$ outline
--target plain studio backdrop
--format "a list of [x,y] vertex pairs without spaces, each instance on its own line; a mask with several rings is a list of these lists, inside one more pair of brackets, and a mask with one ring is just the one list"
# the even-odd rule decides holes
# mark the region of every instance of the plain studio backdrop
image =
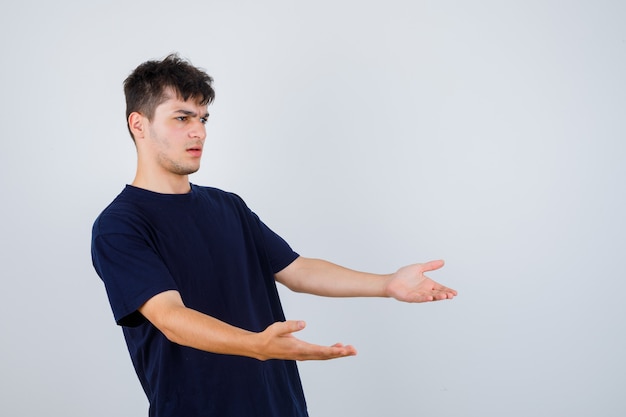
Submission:
[[360,351],[357,357],[299,364],[311,416],[626,416],[625,253],[626,243],[626,4],[622,1],[215,1],[53,2],[29,0],[4,4],[0,19],[1,69],[1,168],[0,416],[147,416],[147,402],[132,368],[120,329],[115,325],[102,283],[91,266],[90,252],[91,225],[101,210],[134,178],[135,150],[125,126],[122,81],[139,63],[176,51],[214,76],[217,99],[212,106],[203,166],[191,181],[239,193],[262,219],[303,255],[324,258],[356,269],[388,273],[405,264],[443,258],[448,264],[430,276],[460,291],[454,301],[412,305],[381,299],[324,299],[280,289],[287,318],[307,320],[308,326],[298,337],[320,344],[351,343]]

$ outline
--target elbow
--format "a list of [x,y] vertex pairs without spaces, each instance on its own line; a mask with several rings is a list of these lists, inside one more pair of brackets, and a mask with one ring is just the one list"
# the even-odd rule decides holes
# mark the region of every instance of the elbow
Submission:
[[158,330],[162,333],[167,340],[173,343],[181,345],[183,344],[181,338],[179,337],[175,331],[165,326],[161,326],[161,327],[156,326]]
[[151,298],[139,308],[139,312],[170,341],[177,344],[185,344],[181,335],[184,331],[183,327],[187,326],[189,321],[186,315],[187,310],[178,292],[173,290],[169,290],[158,294]]
[[277,275],[276,277],[276,281],[278,282],[290,290],[290,291],[298,293],[302,293],[306,292],[302,285],[298,280],[290,279],[285,279],[285,277],[281,277]]
[[166,314],[162,314],[154,318],[154,321],[151,321],[154,326],[162,333],[167,340],[173,343],[181,345],[185,345],[185,342],[181,335],[179,315],[182,313],[176,309],[170,309]]

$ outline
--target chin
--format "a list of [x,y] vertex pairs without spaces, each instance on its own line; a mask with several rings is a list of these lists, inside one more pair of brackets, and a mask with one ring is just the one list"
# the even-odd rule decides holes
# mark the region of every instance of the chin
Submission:
[[195,173],[199,170],[199,167],[195,168],[193,168],[185,171],[185,174],[182,175],[189,175]]
[[198,171],[200,167],[198,166],[194,167],[184,166],[175,166],[169,171],[175,174],[183,176],[192,174]]

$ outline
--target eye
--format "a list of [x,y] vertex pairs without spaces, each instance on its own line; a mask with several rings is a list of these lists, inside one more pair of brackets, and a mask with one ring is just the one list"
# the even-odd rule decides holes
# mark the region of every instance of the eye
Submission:
[[201,117],[200,120],[202,124],[206,124],[208,121],[208,116],[206,117]]
[[187,121],[188,117],[186,116],[179,116],[175,118],[177,119],[176,120],[184,122]]

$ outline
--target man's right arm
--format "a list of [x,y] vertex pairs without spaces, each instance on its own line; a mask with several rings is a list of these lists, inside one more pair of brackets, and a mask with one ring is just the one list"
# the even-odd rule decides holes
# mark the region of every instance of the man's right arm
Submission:
[[155,295],[139,308],[139,312],[165,335],[167,339],[174,343],[214,353],[245,356],[261,360],[277,359],[296,360],[324,360],[356,355],[356,350],[351,346],[345,346],[339,343],[331,346],[321,346],[308,343],[294,337],[293,333],[302,330],[305,326],[304,321],[290,321],[273,323],[263,331],[258,333],[248,331],[228,324],[215,318],[186,307],[178,291],[170,290]]

